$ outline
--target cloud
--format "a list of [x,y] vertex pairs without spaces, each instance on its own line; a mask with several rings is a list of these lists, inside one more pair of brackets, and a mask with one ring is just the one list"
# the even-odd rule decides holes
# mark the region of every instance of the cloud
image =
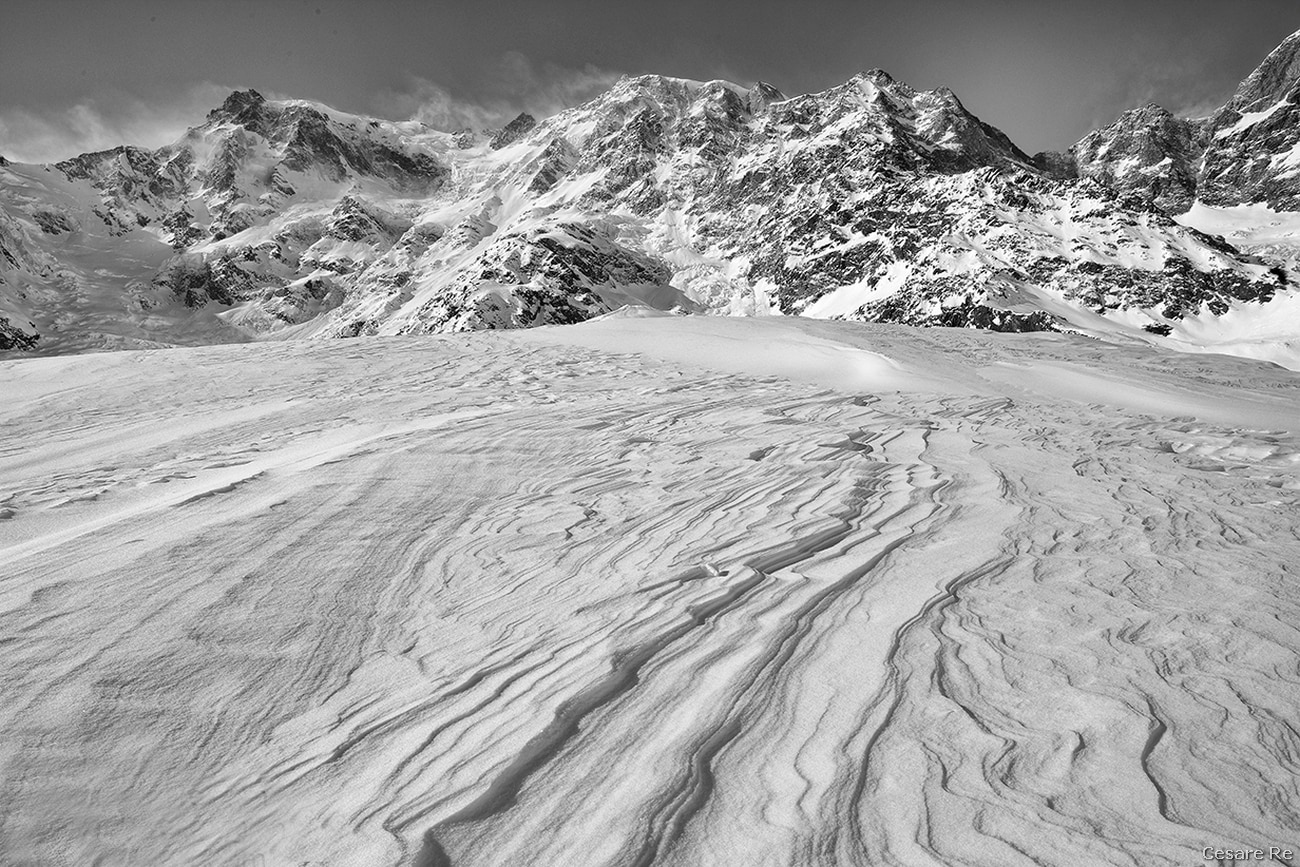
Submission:
[[456,95],[436,82],[413,76],[403,90],[382,92],[376,99],[377,111],[390,117],[416,119],[436,129],[451,131],[465,128],[480,129],[500,127],[524,110],[542,119],[596,96],[615,82],[622,73],[597,67],[589,64],[577,69],[550,63],[536,64],[520,52],[505,53],[480,81],[475,93]]
[[386,91],[378,95],[376,102],[378,113],[390,118],[407,118],[419,121],[439,130],[453,131],[465,128],[479,129],[503,125],[502,117],[513,117],[507,104],[498,100],[493,104],[456,99],[444,86],[420,77],[412,75],[406,88],[400,91]]
[[127,144],[156,148],[177,139],[188,128],[202,122],[207,112],[218,106],[234,88],[204,82],[180,93],[176,99],[162,105],[150,104],[131,96],[113,95],[84,100],[69,107],[37,111],[19,106],[0,109],[0,155],[19,162],[53,162],[81,154]]
[[1187,118],[1203,118],[1212,115],[1227,103],[1233,91],[1222,91],[1209,96],[1185,96],[1178,100],[1172,101],[1168,107],[1171,112],[1177,116]]
[[[190,127],[198,124],[236,88],[207,82],[190,87],[163,103],[151,103],[134,96],[115,93],[88,98],[70,106],[35,110],[22,106],[0,107],[0,155],[19,162],[53,162],[85,153],[127,144],[156,148],[177,139]],[[405,88],[382,92],[371,101],[377,115],[395,119],[413,118],[441,130],[500,128],[523,110],[541,118],[580,103],[607,89],[621,73],[589,65],[573,68],[550,63],[537,64],[519,52],[506,52],[480,77],[473,93],[455,94],[436,82],[417,77],[410,78]],[[262,90],[268,97],[278,98],[274,91]]]
[[579,69],[563,67],[552,63],[544,63],[538,68],[523,54],[513,51],[502,56],[499,86],[540,116],[548,116],[592,98],[610,87],[623,73],[604,69],[588,64]]

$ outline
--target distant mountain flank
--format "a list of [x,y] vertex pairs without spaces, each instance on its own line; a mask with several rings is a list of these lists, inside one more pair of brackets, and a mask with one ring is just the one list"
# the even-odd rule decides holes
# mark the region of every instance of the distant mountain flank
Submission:
[[1210,119],[1182,119],[1155,105],[1134,109],[1061,154],[1027,155],[945,88],[920,92],[876,69],[823,92],[788,98],[773,86],[693,81],[654,75],[625,78],[589,102],[541,120],[523,113],[499,131],[448,131],[343,113],[310,101],[267,99],[252,90],[234,93],[176,142],[156,150],[122,146],[45,166],[0,162],[0,350],[60,352],[282,338],[432,333],[578,322],[630,304],[693,314],[790,315],[1015,331],[1068,329],[1176,345],[1272,319],[1276,306],[1293,304],[1288,233],[1221,235],[1227,209],[1249,206],[1271,226],[1300,208],[1300,33],[1285,40]]
[[1289,36],[1238,88],[1231,100],[1209,117],[1193,119],[1176,117],[1162,107],[1152,104],[1126,112],[1110,125],[1087,135],[1065,154],[1039,154],[1037,164],[1060,177],[1075,176],[1094,179],[1119,192],[1149,199],[1173,214],[1187,211],[1195,200],[1219,207],[1263,202],[1278,211],[1300,211],[1300,35]]

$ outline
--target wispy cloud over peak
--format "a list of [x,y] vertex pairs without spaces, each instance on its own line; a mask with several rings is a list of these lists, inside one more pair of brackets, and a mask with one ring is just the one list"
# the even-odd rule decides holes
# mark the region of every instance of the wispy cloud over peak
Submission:
[[[205,82],[179,92],[174,99],[159,103],[120,93],[87,97],[67,106],[32,107],[27,105],[0,106],[0,155],[19,162],[52,162],[125,144],[155,148],[176,140],[190,127],[201,123],[209,110],[220,105],[235,87]],[[498,128],[524,110],[542,118],[589,99],[610,86],[622,73],[589,65],[573,68],[547,63],[536,64],[521,52],[506,52],[471,93],[455,94],[439,83],[412,75],[404,88],[380,92],[370,101],[373,114],[392,119],[414,119],[441,130]],[[302,94],[281,94],[263,88],[270,98],[294,98]]]
[[590,65],[574,68],[548,63],[536,64],[521,52],[511,51],[504,54],[492,72],[485,76],[474,93],[454,94],[446,87],[425,78],[412,76],[404,89],[385,91],[377,96],[376,105],[378,112],[393,118],[411,118],[443,130],[495,128],[503,125],[524,110],[538,117],[545,117],[594,97],[614,83],[623,73]]
[[155,148],[176,139],[188,128],[202,122],[208,110],[219,105],[234,88],[206,82],[181,91],[175,99],[163,104],[147,102],[138,98],[119,94],[84,99],[70,106],[40,109],[18,106],[0,109],[0,154],[19,162],[54,162],[83,153],[107,149],[124,144]]

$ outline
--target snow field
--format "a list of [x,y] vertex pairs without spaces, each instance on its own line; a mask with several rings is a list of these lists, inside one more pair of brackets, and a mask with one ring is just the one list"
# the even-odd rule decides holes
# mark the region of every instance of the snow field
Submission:
[[1208,846],[1285,844],[1297,823],[1296,582],[1300,396],[1295,375],[1277,368],[1058,335],[995,335],[795,320],[623,315],[573,327],[435,338],[286,342],[3,362],[0,456],[0,775],[0,862],[19,863],[351,865],[595,864],[1187,865]]

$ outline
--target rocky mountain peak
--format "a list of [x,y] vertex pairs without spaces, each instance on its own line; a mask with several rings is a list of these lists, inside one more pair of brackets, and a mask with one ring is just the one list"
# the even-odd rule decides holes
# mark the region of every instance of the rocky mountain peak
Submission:
[[1124,195],[1133,195],[1173,213],[1181,213],[1189,208],[1196,195],[1198,164],[1205,147],[1206,122],[1177,117],[1160,105],[1150,104],[1127,111],[1109,125],[1087,135],[1070,150],[1079,177],[1091,179]]
[[780,116],[802,128],[811,120],[837,129],[846,124],[859,131],[854,134],[893,146],[895,157],[906,165],[918,161],[942,172],[965,171],[983,166],[1029,168],[1032,161],[1002,133],[970,113],[949,88],[920,92],[882,70],[874,69],[858,74],[844,84],[824,92],[796,98],[781,104]]
[[1291,101],[1300,101],[1300,96],[1295,92],[1300,82],[1300,30],[1281,43],[1241,84],[1225,108],[1239,113],[1265,108],[1284,99]]
[[917,92],[905,83],[896,79],[887,72],[878,68],[874,68],[858,73],[853,79],[870,82],[878,88],[895,92],[906,98],[913,98]]
[[495,134],[489,144],[493,150],[498,150],[512,143],[528,133],[537,126],[537,119],[527,112],[522,112]]
[[209,121],[223,117],[237,121],[240,117],[259,110],[266,105],[266,99],[255,90],[250,89],[243,91],[234,91],[228,96],[220,107],[209,112],[207,116]]
[[647,108],[658,116],[667,117],[685,116],[695,111],[705,111],[707,106],[717,107],[723,105],[748,113],[752,101],[766,105],[784,98],[780,91],[768,84],[763,94],[757,94],[732,83],[718,80],[706,82],[660,75],[650,74],[620,79],[610,90],[574,110],[579,113],[634,115]]
[[1244,80],[1228,103],[1213,116],[1198,185],[1198,197],[1210,205],[1227,206],[1250,202],[1266,202],[1275,210],[1300,211],[1300,36],[1299,32],[1289,37],[1276,49]]
[[612,91],[625,90],[659,92],[678,92],[688,89],[693,82],[689,80],[655,73],[648,73],[639,75],[624,75],[615,84]]
[[760,113],[773,103],[786,100],[784,93],[774,86],[764,81],[756,81],[750,90],[746,106],[750,112],[756,114]]
[[[1300,31],[1287,38],[1240,84],[1232,98],[1209,118],[1181,119],[1159,105],[1149,104],[1125,112],[1114,122],[1085,136],[1070,149],[1079,176],[1090,178],[1121,194],[1138,196],[1171,213],[1183,213],[1198,199],[1211,206],[1226,207],[1247,203],[1266,203],[1276,211],[1300,210],[1300,35]],[[1054,174],[1048,155],[1040,155],[1038,166]]]

